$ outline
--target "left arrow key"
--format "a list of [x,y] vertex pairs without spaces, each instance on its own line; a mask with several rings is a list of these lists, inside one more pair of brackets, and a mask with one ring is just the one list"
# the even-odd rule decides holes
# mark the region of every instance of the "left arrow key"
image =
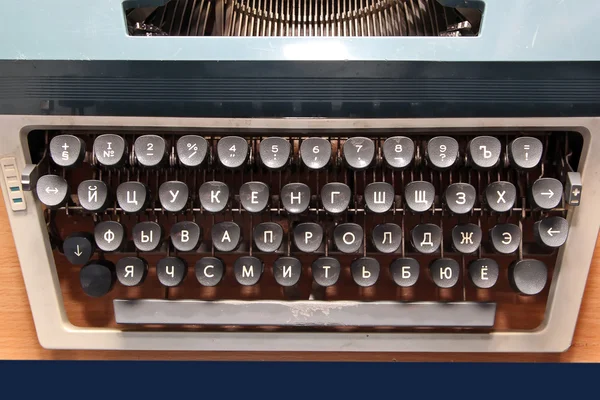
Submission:
[[71,264],[80,265],[86,264],[90,259],[95,250],[94,240],[92,234],[79,232],[70,235],[63,241],[63,252],[65,256]]
[[65,179],[57,175],[44,175],[38,179],[36,186],[36,193],[39,200],[49,208],[54,209],[65,205],[69,196],[69,185]]

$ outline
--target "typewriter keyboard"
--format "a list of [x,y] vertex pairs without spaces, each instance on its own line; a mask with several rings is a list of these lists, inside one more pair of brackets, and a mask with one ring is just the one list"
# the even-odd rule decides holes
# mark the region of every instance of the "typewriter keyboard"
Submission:
[[577,133],[550,131],[456,131],[334,132],[212,132],[202,131],[93,131],[89,130],[35,131],[29,134],[31,155],[39,160],[39,174],[32,189],[43,208],[68,317],[74,325],[139,329],[278,329],[407,330],[420,329],[503,330],[535,328],[542,322],[557,257],[569,234],[568,210],[578,205],[582,188],[575,170],[582,140]]

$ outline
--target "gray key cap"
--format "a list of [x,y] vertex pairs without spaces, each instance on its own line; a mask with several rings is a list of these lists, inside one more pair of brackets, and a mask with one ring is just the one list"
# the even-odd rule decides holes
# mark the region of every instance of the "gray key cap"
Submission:
[[117,279],[121,285],[128,287],[133,287],[141,285],[147,276],[148,266],[147,262],[143,259],[139,257],[125,257],[117,261],[115,268]]
[[261,160],[264,166],[271,170],[277,170],[281,169],[287,165],[290,158],[291,146],[289,141],[283,138],[277,137],[270,137],[261,141],[259,145],[259,152]]
[[225,268],[223,263],[220,259],[213,257],[204,257],[196,262],[195,267],[195,274],[198,281],[202,286],[211,287],[218,285],[221,281],[223,277],[225,272]]
[[565,202],[570,206],[580,206],[582,187],[581,174],[577,172],[568,172],[566,181],[564,194]]
[[261,277],[264,270],[264,265],[261,260],[255,257],[249,256],[242,256],[235,261],[234,266],[234,274],[236,279],[238,283],[245,286],[249,286],[254,285],[258,283]]
[[106,167],[118,167],[122,165],[126,162],[128,152],[125,140],[120,136],[113,134],[105,134],[99,136],[94,140],[93,147],[94,155],[99,164]]
[[217,153],[220,163],[225,167],[231,169],[235,169],[243,167],[248,159],[249,151],[249,147],[246,139],[236,136],[228,136],[220,139],[217,145]]
[[431,277],[435,284],[440,288],[450,288],[455,286],[459,279],[460,273],[460,265],[454,259],[446,258],[438,259],[432,262],[429,267]]
[[257,224],[253,231],[253,241],[259,251],[270,253],[277,251],[281,247],[283,239],[283,228],[278,224],[274,222],[264,222]]
[[487,170],[494,168],[499,164],[502,146],[500,142],[497,138],[490,136],[482,136],[472,139],[469,143],[467,149],[468,157],[471,165],[475,167],[476,169]]
[[535,240],[540,244],[552,248],[556,248],[562,246],[566,241],[568,237],[569,227],[567,220],[564,218],[556,216],[542,219],[541,221],[536,221],[533,228]]
[[86,232],[78,232],[70,235],[63,241],[63,252],[68,261],[72,264],[79,265],[84,265],[90,260],[95,250],[95,246],[93,236]]
[[182,284],[187,274],[187,267],[186,263],[183,259],[176,257],[166,257],[159,260],[156,267],[156,271],[158,280],[164,287],[175,287]]
[[384,213],[390,210],[393,204],[395,195],[393,186],[391,184],[383,182],[375,182],[367,185],[365,189],[364,196],[367,209],[374,213]]
[[297,284],[301,276],[302,272],[302,264],[297,258],[293,257],[280,257],[274,262],[273,267],[273,274],[275,279],[278,284],[285,287],[289,287],[293,286]]
[[307,222],[305,223],[301,223],[294,227],[293,232],[293,239],[295,244],[299,251],[307,253],[315,252],[321,247],[323,240],[323,227],[317,223]]
[[386,139],[383,145],[383,156],[386,163],[391,168],[400,170],[409,166],[414,159],[415,147],[413,140],[406,137],[396,136]]
[[251,182],[247,182],[241,185],[239,193],[240,197],[240,201],[243,208],[250,213],[259,213],[265,210],[269,202],[270,196],[269,186],[262,182],[255,181]]
[[347,210],[352,196],[351,190],[346,184],[335,182],[331,183],[328,183],[323,186],[320,194],[322,205],[326,212],[335,215],[340,214]]
[[363,234],[364,236],[363,228],[359,225],[355,223],[343,223],[336,226],[333,233],[335,246],[340,252],[347,253],[352,253],[357,252],[361,248],[363,241]]
[[208,213],[217,213],[223,211],[227,206],[230,196],[229,188],[225,183],[217,181],[210,181],[202,184],[199,190],[199,197],[201,205]]
[[427,144],[426,154],[430,165],[435,169],[444,170],[451,168],[457,163],[459,154],[459,145],[455,138],[444,136],[439,137],[435,137],[429,140]]
[[288,183],[281,190],[281,201],[285,210],[291,214],[300,214],[306,211],[310,203],[311,194],[310,189],[306,184],[300,183]]
[[390,266],[390,272],[394,281],[398,286],[403,287],[410,287],[415,285],[419,277],[420,273],[420,266],[417,260],[413,258],[399,258],[394,260]]
[[561,203],[563,190],[563,186],[561,182],[553,178],[540,178],[534,182],[531,188],[531,199],[534,205],[539,208],[548,210],[556,207]]
[[80,183],[77,190],[78,198],[81,207],[88,211],[95,212],[102,212],[108,207],[110,198],[109,197],[109,193],[107,185],[103,182],[98,180],[85,180]]
[[535,295],[540,293],[546,286],[548,279],[548,270],[545,264],[539,260],[527,259],[513,262],[509,267],[509,281],[512,288],[517,292],[523,295]]
[[428,254],[436,252],[440,247],[442,236],[442,231],[440,227],[434,224],[426,223],[428,224],[417,224],[411,231],[411,242],[413,246],[419,253]]
[[484,200],[488,207],[493,211],[501,213],[510,211],[514,206],[516,199],[516,188],[512,183],[504,181],[491,182],[487,187],[486,186]]
[[444,193],[444,202],[452,213],[460,215],[470,213],[474,206],[477,196],[475,188],[471,185],[467,183],[453,183],[447,187]]
[[300,154],[302,161],[309,169],[318,170],[324,168],[330,162],[332,150],[331,144],[328,140],[321,138],[308,138],[303,141],[300,147]]
[[499,266],[495,260],[487,258],[473,260],[469,265],[469,276],[472,283],[479,289],[485,289],[492,288],[497,282],[499,275]]
[[133,241],[135,246],[139,251],[146,252],[155,251],[160,246],[162,239],[162,229],[160,225],[155,222],[150,221],[138,222],[133,228],[132,233]]
[[344,160],[350,169],[357,170],[363,170],[368,168],[373,163],[375,154],[375,147],[374,143],[371,139],[363,137],[352,137],[345,141],[342,147],[342,154]]
[[139,165],[146,167],[155,167],[159,166],[167,160],[168,153],[167,152],[167,145],[165,139],[157,135],[144,135],[137,138],[134,143],[134,149],[135,157]]
[[226,252],[230,252],[236,250],[240,244],[242,239],[240,226],[236,223],[227,221],[225,222],[221,222],[214,225],[211,230],[211,236],[214,247],[217,251]]
[[207,159],[208,147],[208,143],[203,137],[196,135],[186,135],[179,138],[176,145],[177,158],[181,164],[187,167],[198,167],[204,164]]
[[482,231],[479,226],[471,223],[455,225],[452,231],[452,241],[454,249],[459,252],[465,254],[470,254],[476,252],[480,245],[482,240]]
[[105,252],[114,252],[120,250],[124,244],[125,232],[123,225],[121,223],[114,221],[104,221],[97,224],[94,229],[94,239],[98,248]]
[[167,212],[180,212],[185,208],[189,199],[189,192],[188,187],[184,182],[178,181],[169,181],[161,184],[158,191],[160,204]]
[[81,164],[85,157],[85,144],[82,139],[72,135],[59,135],[54,137],[53,137],[49,144],[50,156],[53,162],[58,166],[68,168],[75,167]]
[[424,212],[428,210],[432,207],[435,197],[435,188],[431,183],[423,181],[416,181],[408,183],[405,187],[405,200],[409,209],[415,212]]
[[149,196],[148,190],[146,186],[140,182],[124,182],[117,187],[116,196],[120,208],[127,213],[136,213],[145,209],[148,202]]
[[384,224],[379,224],[373,229],[372,238],[373,244],[378,251],[384,253],[392,253],[397,251],[401,245],[402,237],[402,230],[399,225],[391,223],[382,223]]
[[182,221],[176,223],[171,226],[170,234],[171,242],[176,250],[183,252],[187,252],[194,251],[199,246],[202,235],[202,230],[195,222],[189,221]]
[[338,260],[334,258],[330,257],[320,257],[314,261],[311,268],[312,272],[312,276],[314,280],[319,286],[326,287],[332,286],[336,284],[339,279],[341,271],[341,266]]
[[89,296],[99,298],[109,293],[113,289],[116,278],[115,275],[115,267],[112,262],[104,260],[94,260],[82,267],[79,274],[79,279],[81,287],[84,293]]
[[66,180],[58,175],[44,175],[39,178],[36,184],[36,194],[39,201],[51,209],[59,208],[67,203],[70,189]]
[[517,251],[519,247],[521,239],[521,231],[517,225],[513,224],[497,224],[490,231],[490,237],[492,246],[496,252],[503,254],[511,254]]
[[374,285],[377,281],[379,277],[380,271],[380,265],[378,261],[374,258],[370,257],[362,257],[355,260],[351,263],[351,271],[354,282],[358,285],[362,287],[369,287]]
[[537,167],[541,160],[543,153],[543,144],[538,138],[532,137],[520,137],[513,140],[509,145],[508,152],[510,164],[518,169],[525,170],[529,170]]

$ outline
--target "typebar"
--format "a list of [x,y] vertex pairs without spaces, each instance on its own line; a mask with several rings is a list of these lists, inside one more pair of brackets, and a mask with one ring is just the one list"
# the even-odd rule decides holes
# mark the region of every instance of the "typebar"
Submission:
[[371,302],[349,301],[239,301],[233,300],[215,301],[181,300],[139,299],[133,300],[117,299],[113,301],[116,322],[120,324],[158,324],[195,325],[246,326],[321,326],[392,327],[475,327],[480,328],[493,327],[496,313],[496,303],[468,302],[449,302],[445,303],[425,302]]

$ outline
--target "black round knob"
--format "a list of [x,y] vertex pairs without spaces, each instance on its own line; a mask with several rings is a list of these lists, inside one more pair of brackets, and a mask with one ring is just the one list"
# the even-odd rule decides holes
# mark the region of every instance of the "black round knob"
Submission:
[[83,290],[88,296],[95,297],[101,297],[110,292],[116,280],[115,267],[113,263],[106,261],[100,261],[96,260],[84,265],[80,271],[80,283]]

